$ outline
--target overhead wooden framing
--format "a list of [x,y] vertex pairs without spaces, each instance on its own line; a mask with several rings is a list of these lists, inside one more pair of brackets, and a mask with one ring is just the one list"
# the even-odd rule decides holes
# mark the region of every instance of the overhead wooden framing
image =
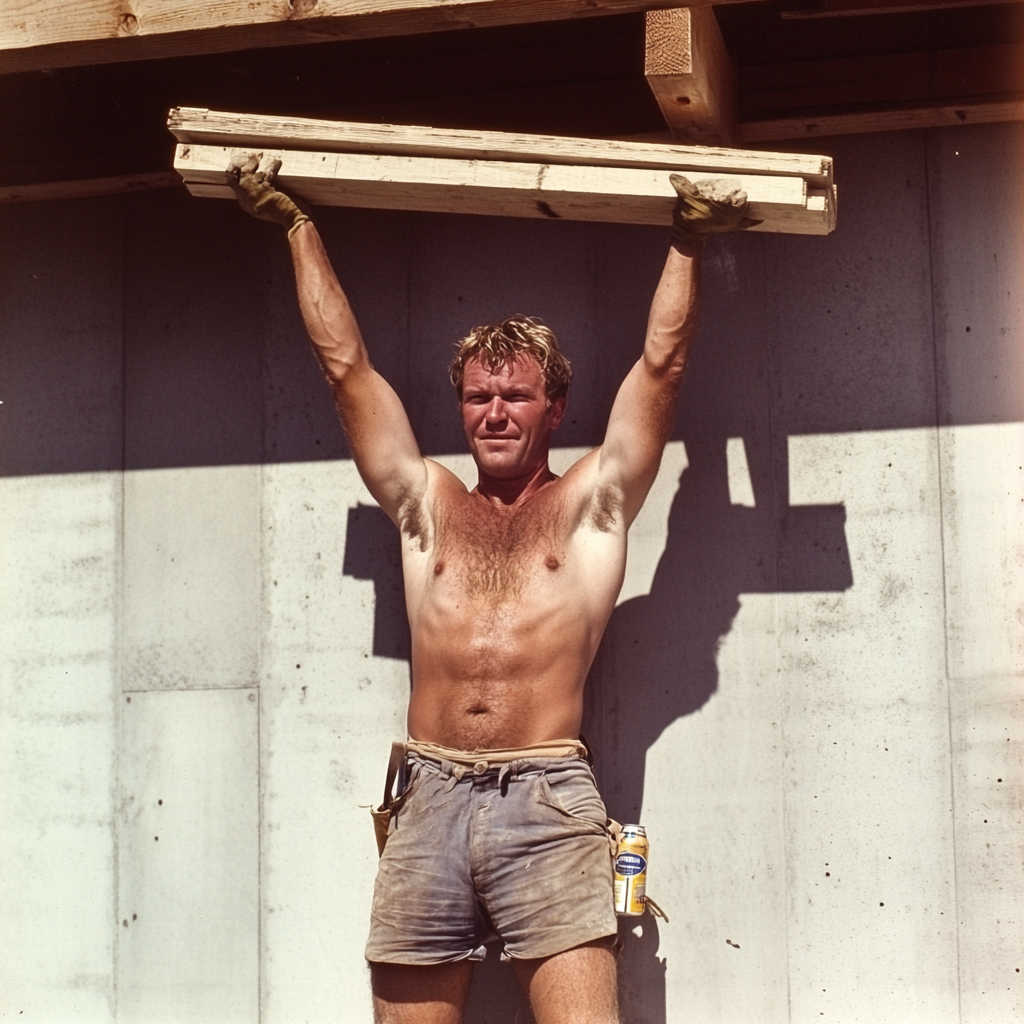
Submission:
[[0,73],[201,54],[335,40],[391,36],[629,12],[672,6],[672,0],[215,0],[4,0],[0,7]]
[[1007,43],[998,45],[821,60],[740,69],[742,119],[737,129],[737,140],[749,143],[798,138],[1024,119],[1024,43]]
[[736,138],[737,78],[712,7],[688,7],[647,12],[646,20],[645,75],[673,137],[692,144],[734,145]]
[[[812,60],[742,68],[737,76],[712,7],[653,10],[646,15],[646,77],[673,137],[686,142],[717,144],[757,143],[800,138],[1024,119],[1024,45],[1013,43],[905,53]],[[969,6],[975,0],[924,0],[897,7],[892,0],[823,0],[823,6],[782,12],[783,18],[881,15],[896,10]]]
[[835,227],[835,194],[830,157],[782,154],[452,130],[261,117],[188,109],[172,110],[168,123],[179,142],[174,165],[194,196],[233,199],[226,173],[232,153],[251,150],[282,161],[279,177],[282,187],[313,204],[656,225],[669,225],[675,198],[667,173],[676,169],[696,180],[712,179],[745,189],[751,202],[751,216],[764,222],[752,230],[824,235]]

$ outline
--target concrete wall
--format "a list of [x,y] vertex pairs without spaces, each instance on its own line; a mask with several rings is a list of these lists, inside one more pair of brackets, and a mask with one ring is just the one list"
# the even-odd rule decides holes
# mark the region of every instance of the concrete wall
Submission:
[[[711,244],[705,272],[704,326],[660,478],[634,531],[627,584],[591,674],[586,724],[611,814],[647,824],[653,843],[650,889],[672,920],[624,931],[623,1010],[628,1022],[1005,1022],[1024,1011],[1020,845],[1024,620],[1024,224],[1022,126],[995,125],[836,140],[841,226],[829,239],[745,235]],[[226,204],[160,194],[0,209],[0,468],[0,866],[0,1018],[30,1022],[369,1022],[363,945],[375,859],[366,805],[378,800],[389,742],[402,734],[408,678],[396,538],[358,480],[298,319],[283,239]],[[380,368],[404,397],[424,450],[469,473],[444,369],[450,343],[472,324],[516,310],[542,315],[559,333],[577,371],[557,464],[598,442],[617,384],[636,355],[667,239],[660,230],[331,209],[317,217]],[[480,970],[467,1021],[500,1024],[528,1019],[510,970],[491,960]]]

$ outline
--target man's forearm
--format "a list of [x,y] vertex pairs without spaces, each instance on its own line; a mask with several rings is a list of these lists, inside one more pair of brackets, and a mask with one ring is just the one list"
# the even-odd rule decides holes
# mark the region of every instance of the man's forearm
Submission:
[[699,313],[699,291],[700,253],[683,245],[673,244],[670,248],[662,274],[651,305],[644,351],[644,362],[655,375],[676,374],[681,378],[698,325]]
[[330,382],[337,385],[353,367],[368,363],[368,358],[361,334],[350,305],[332,267],[318,232],[310,220],[295,229],[289,236],[300,310],[319,362]]

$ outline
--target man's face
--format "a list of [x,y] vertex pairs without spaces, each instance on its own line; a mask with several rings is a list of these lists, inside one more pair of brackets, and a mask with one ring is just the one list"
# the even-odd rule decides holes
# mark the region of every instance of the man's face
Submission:
[[499,479],[514,479],[531,474],[541,465],[546,464],[551,431],[557,428],[564,416],[565,398],[559,398],[549,405],[542,370],[534,358],[524,356],[492,373],[479,359],[472,359],[465,366],[460,407],[470,451],[481,471]]

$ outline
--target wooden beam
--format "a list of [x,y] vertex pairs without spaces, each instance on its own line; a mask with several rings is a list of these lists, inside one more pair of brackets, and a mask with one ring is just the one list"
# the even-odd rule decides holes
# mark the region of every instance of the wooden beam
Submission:
[[367,38],[631,12],[670,5],[674,0],[5,0],[0,5],[0,73],[189,55],[345,39]]
[[[453,213],[658,225],[669,225],[675,197],[666,169],[541,163],[368,153],[263,150],[264,159],[276,157],[283,161],[278,176],[283,189],[312,204]],[[764,220],[755,230],[824,235],[832,231],[835,221],[834,189],[809,190],[804,178],[749,174],[697,175],[684,166],[677,168],[696,177],[711,178],[748,191],[752,217]],[[233,147],[186,144],[178,145],[174,164],[192,194],[205,197],[234,199],[226,178]]]
[[833,185],[833,163],[831,157],[796,153],[783,153],[526,134],[337,121],[231,113],[197,108],[173,108],[168,115],[168,127],[178,142],[246,149],[310,149],[330,153],[348,152],[538,163],[675,170],[684,167],[697,174],[756,174],[803,178],[811,189],[824,190]]
[[1005,43],[985,46],[797,62],[743,68],[740,75],[741,105],[740,141],[749,143],[781,139],[1024,119],[1024,43]]
[[739,140],[745,143],[758,143],[874,132],[997,122],[1024,121],[1024,97],[1017,100],[914,107],[844,114],[783,118],[772,120],[745,122],[739,125]]
[[164,171],[130,175],[125,175],[0,187],[0,204],[79,199],[142,191],[181,187],[181,177],[172,171]]
[[706,6],[649,11],[646,16],[645,75],[673,137],[686,142],[715,145],[732,145],[736,137],[737,84],[735,71],[712,8]]
[[[802,20],[841,17],[853,17],[905,13],[916,13],[926,11],[991,5],[994,0],[821,0],[820,5],[813,7],[802,7],[779,11],[780,17],[785,20]],[[998,0],[1002,3],[1020,3],[1024,0]]]

